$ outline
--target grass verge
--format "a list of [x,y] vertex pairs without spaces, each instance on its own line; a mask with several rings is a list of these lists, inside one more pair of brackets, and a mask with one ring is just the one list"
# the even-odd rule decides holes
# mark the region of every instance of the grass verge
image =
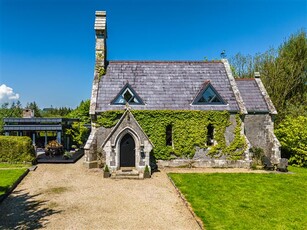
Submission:
[[5,163],[0,163],[0,169],[4,169],[15,168],[28,168],[32,165],[30,164],[16,163],[17,164]]
[[13,168],[13,166],[6,168],[0,167],[0,197],[6,193],[14,184],[28,169],[26,168],[14,168],[18,166],[15,165]]
[[223,173],[205,174],[180,174],[170,173],[169,175],[191,205],[195,213],[203,222],[206,229],[303,229],[307,224],[307,197],[306,193],[307,189],[307,169],[288,167],[294,174],[257,174],[235,173],[227,174]]

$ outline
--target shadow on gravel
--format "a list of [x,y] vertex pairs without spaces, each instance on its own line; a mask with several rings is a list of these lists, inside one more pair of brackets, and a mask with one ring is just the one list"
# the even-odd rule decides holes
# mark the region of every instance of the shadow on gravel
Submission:
[[29,193],[22,193],[22,189],[14,192],[14,196],[11,195],[4,200],[0,205],[0,229],[37,229],[46,226],[47,222],[46,217],[50,216],[57,213],[61,212],[48,207],[41,207],[48,201],[43,201],[36,198],[41,194],[33,195],[29,195]]

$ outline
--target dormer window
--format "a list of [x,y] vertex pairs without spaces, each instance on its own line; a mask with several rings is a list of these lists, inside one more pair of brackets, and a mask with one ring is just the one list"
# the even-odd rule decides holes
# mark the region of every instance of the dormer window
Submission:
[[226,104],[222,98],[217,92],[211,84],[210,82],[205,82],[205,83],[202,90],[201,89],[197,96],[194,100],[192,104],[194,105],[207,104],[218,104],[216,105],[222,104]]
[[120,92],[111,103],[111,104],[118,105],[124,105],[127,103],[133,105],[142,105],[144,104],[140,97],[137,94],[128,83],[127,83]]

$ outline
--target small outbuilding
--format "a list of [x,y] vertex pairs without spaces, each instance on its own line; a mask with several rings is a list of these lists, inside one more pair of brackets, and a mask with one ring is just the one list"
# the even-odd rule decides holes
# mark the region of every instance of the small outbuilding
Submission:
[[39,148],[43,148],[47,145],[49,141],[54,140],[63,145],[65,149],[70,149],[71,141],[69,136],[65,134],[66,129],[71,128],[72,123],[78,121],[78,119],[58,118],[41,118],[30,116],[29,117],[17,118],[3,118],[4,124],[3,130],[6,136],[28,136],[32,139],[33,145]]

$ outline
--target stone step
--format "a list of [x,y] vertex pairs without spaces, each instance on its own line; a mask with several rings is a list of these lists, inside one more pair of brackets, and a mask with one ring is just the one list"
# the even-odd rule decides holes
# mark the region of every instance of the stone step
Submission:
[[111,178],[114,179],[143,179],[143,174],[138,172],[139,171],[133,170],[121,170],[114,172],[111,174]]

